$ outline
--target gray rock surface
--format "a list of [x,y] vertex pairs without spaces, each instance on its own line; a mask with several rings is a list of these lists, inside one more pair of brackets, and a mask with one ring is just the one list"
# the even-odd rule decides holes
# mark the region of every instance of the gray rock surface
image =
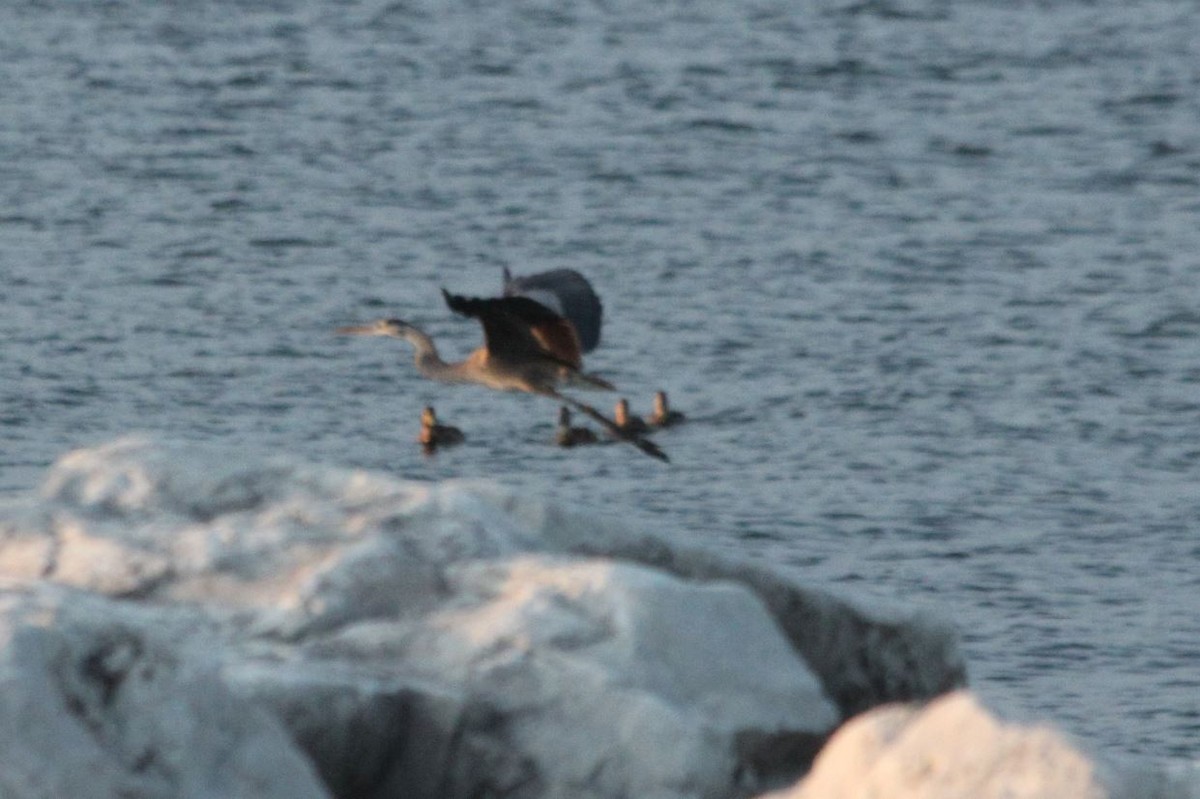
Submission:
[[206,655],[180,616],[171,617],[54,586],[0,587],[0,770],[0,796],[18,799],[77,797],[243,798],[313,799],[329,796],[311,766],[273,715],[241,701],[220,679],[215,658]]
[[811,773],[793,788],[765,795],[759,799],[863,799],[886,796],[890,799],[1153,799],[1194,799],[1200,795],[1195,769],[1177,774],[1149,766],[1116,768],[1099,763],[1054,729],[1046,725],[1026,726],[1000,722],[966,691],[956,691],[924,705],[898,704],[875,709],[848,722],[835,734],[817,758]]
[[[865,608],[797,583],[782,573],[580,514],[486,484],[410,484],[374,474],[312,466],[288,459],[231,459],[228,454],[128,440],[65,455],[49,473],[40,495],[0,507],[0,574],[19,591],[66,591],[106,610],[86,618],[138,629],[139,650],[173,662],[179,679],[214,696],[212,707],[193,707],[185,690],[163,720],[130,689],[120,707],[100,702],[92,713],[101,727],[132,718],[143,739],[181,748],[217,708],[243,709],[248,724],[279,722],[295,741],[295,768],[280,780],[310,778],[301,750],[334,796],[696,797],[741,795],[801,775],[827,734],[849,713],[890,700],[929,697],[964,683],[965,672],[952,629],[901,608]],[[139,779],[137,746],[132,756],[108,754],[114,779],[91,795],[119,796],[121,781]],[[180,796],[215,761],[198,747],[196,760],[174,765]],[[102,672],[127,670],[128,648],[83,647]],[[56,615],[45,634],[66,636]],[[82,636],[92,622],[77,621],[69,634]],[[13,790],[14,797],[47,795]]]

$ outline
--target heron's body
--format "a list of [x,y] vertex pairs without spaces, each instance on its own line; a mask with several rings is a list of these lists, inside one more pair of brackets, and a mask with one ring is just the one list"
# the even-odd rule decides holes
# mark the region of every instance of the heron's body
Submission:
[[597,421],[617,437],[636,446],[645,453],[662,460],[668,459],[656,445],[642,438],[638,431],[625,429],[590,406],[560,392],[560,386],[584,386],[609,390],[614,387],[603,379],[583,372],[581,330],[593,346],[598,342],[601,307],[586,279],[572,270],[557,270],[514,280],[506,271],[506,292],[515,292],[530,284],[539,292],[557,297],[561,312],[528,296],[515,293],[498,298],[468,298],[443,291],[444,300],[453,311],[479,320],[484,330],[484,344],[460,362],[445,362],[428,334],[399,319],[384,319],[369,324],[339,328],[341,334],[386,336],[404,339],[414,347],[414,361],[419,372],[427,378],[448,383],[475,383],[495,390],[523,392],[551,397],[573,407]]
[[660,428],[672,426],[685,420],[686,416],[682,413],[670,408],[666,392],[661,390],[655,393],[652,414],[646,419],[651,428]]
[[440,447],[456,445],[462,443],[465,439],[463,432],[456,427],[438,423],[435,410],[430,406],[425,406],[421,416],[421,428],[418,438],[426,452],[431,452]]
[[584,427],[576,427],[571,425],[571,419],[570,410],[565,406],[561,406],[555,440],[558,446],[569,448],[582,445],[596,443],[599,439],[592,430]]

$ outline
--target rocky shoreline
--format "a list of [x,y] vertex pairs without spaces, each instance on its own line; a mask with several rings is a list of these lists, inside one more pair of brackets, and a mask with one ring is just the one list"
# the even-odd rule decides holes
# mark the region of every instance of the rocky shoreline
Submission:
[[65,455],[48,473],[40,495],[17,498],[0,507],[0,672],[6,684],[0,696],[0,795],[7,797],[640,797],[861,796],[886,785],[891,796],[1199,796],[1195,773],[1105,771],[1049,728],[1022,729],[1000,725],[965,692],[966,669],[951,625],[899,605],[871,606],[805,586],[781,572],[484,484],[423,484],[278,458],[236,460],[225,453],[125,439]]

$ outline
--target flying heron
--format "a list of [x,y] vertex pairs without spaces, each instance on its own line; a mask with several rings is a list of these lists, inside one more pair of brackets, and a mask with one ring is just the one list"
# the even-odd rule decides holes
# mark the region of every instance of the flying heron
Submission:
[[681,412],[671,409],[666,392],[661,390],[655,393],[653,403],[653,413],[646,419],[651,428],[662,428],[672,426],[685,420],[686,416]]
[[595,443],[599,440],[595,433],[589,428],[571,426],[571,416],[569,408],[561,405],[555,439],[557,445],[566,448]]
[[483,328],[484,344],[460,362],[443,361],[432,339],[419,329],[399,319],[385,319],[367,324],[337,328],[339,334],[386,336],[407,340],[414,348],[414,362],[421,375],[434,380],[451,383],[476,383],[495,390],[524,392],[550,397],[591,417],[618,438],[632,444],[646,454],[664,461],[669,460],[659,447],[635,431],[626,430],[589,405],[561,392],[559,386],[580,386],[611,390],[611,383],[582,371],[582,353],[594,348],[599,341],[602,305],[588,281],[575,270],[560,269],[514,279],[505,269],[504,296],[493,298],[468,298],[441,290],[449,308],[462,315],[478,319]]
[[434,407],[426,406],[423,410],[421,416],[421,429],[417,439],[427,453],[431,453],[440,447],[461,444],[465,439],[463,432],[457,427],[439,424]]

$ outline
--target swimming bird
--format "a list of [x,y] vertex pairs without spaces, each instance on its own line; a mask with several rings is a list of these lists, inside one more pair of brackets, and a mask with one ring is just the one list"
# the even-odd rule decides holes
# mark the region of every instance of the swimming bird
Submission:
[[665,391],[660,390],[655,393],[654,397],[652,414],[646,420],[650,428],[659,428],[668,427],[684,421],[686,417],[683,413],[670,408],[667,395]]
[[[549,397],[587,414],[619,439],[628,442],[646,454],[664,461],[670,460],[660,448],[633,430],[626,430],[589,405],[559,391],[560,386],[581,386],[610,390],[614,387],[602,378],[582,371],[583,340],[598,344],[602,308],[587,279],[573,270],[555,270],[518,279],[505,272],[505,292],[515,292],[498,298],[470,298],[441,291],[450,310],[481,322],[485,342],[462,361],[445,362],[431,338],[419,329],[400,319],[385,319],[367,324],[337,328],[339,334],[385,336],[403,339],[413,345],[415,366],[423,376],[442,382],[479,384],[495,390],[524,392]],[[556,304],[561,311],[519,292],[527,291]]]
[[421,416],[421,427],[418,440],[428,454],[440,447],[450,446],[462,443],[466,439],[460,428],[438,423],[436,412],[432,406],[426,406],[423,410]]
[[622,398],[617,401],[614,410],[614,420],[618,427],[627,433],[641,434],[649,431],[648,425],[639,417],[630,415],[628,401],[626,398]]
[[555,439],[557,445],[566,448],[595,443],[599,440],[592,429],[584,427],[571,427],[571,416],[569,408],[561,405]]

